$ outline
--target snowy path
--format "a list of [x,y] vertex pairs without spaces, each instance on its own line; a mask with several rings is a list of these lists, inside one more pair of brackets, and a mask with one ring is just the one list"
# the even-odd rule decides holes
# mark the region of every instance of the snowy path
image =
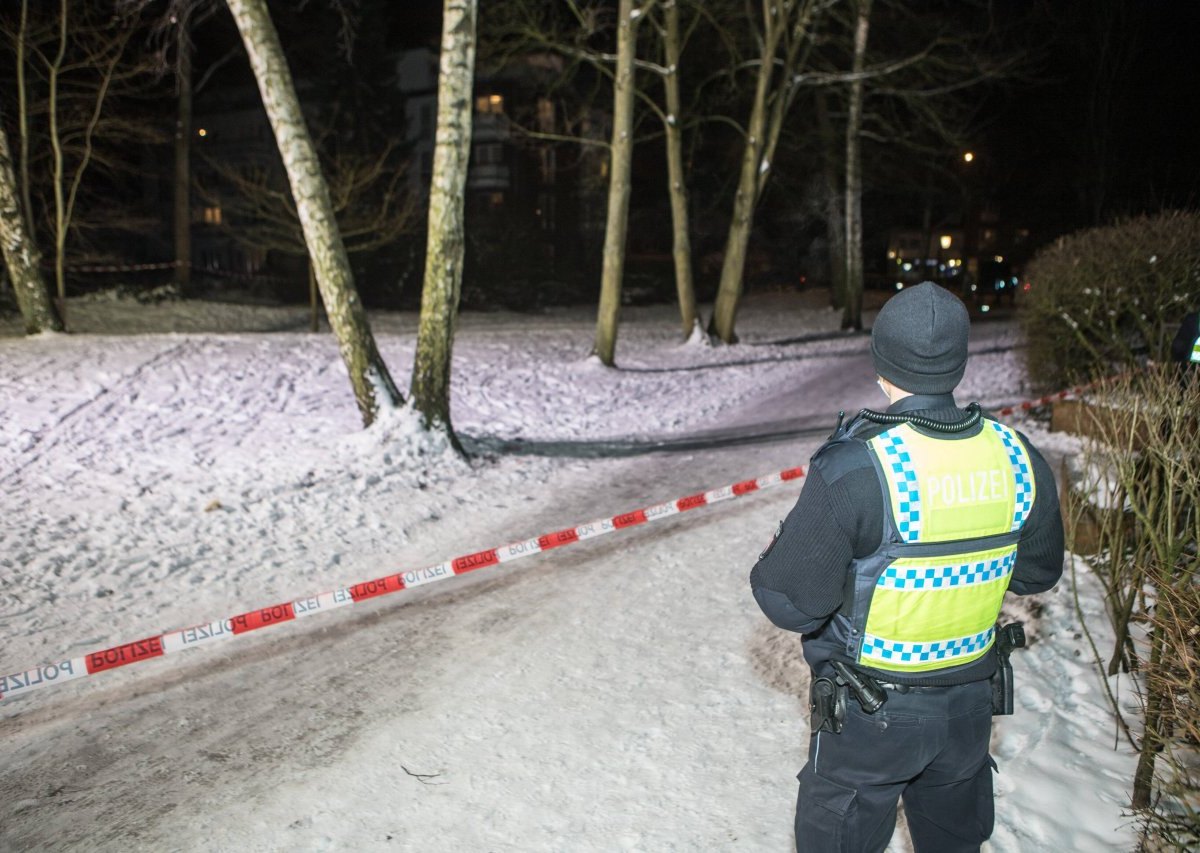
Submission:
[[[53,837],[67,847],[98,842],[108,849],[232,849],[249,834],[283,850],[381,846],[390,834],[402,849],[499,850],[568,849],[715,849],[740,838],[739,849],[782,849],[788,821],[764,821],[722,803],[744,804],[747,784],[759,788],[767,811],[786,815],[792,793],[777,782],[795,772],[804,738],[781,739],[800,725],[798,701],[765,685],[752,664],[752,638],[766,634],[746,592],[746,528],[765,536],[791,500],[782,490],[619,535],[458,582],[404,602],[384,601],[218,650],[145,665],[7,721],[3,791],[11,806],[0,840],[16,847],[38,846]],[[542,497],[433,538],[426,547],[429,556],[502,541],[644,502],[740,476],[739,459],[684,460],[681,471],[664,479],[661,464],[596,462],[552,477]],[[39,815],[69,809],[71,826],[46,828]],[[759,766],[755,780],[721,768]],[[771,464],[782,466],[792,455],[776,447]],[[436,777],[422,782],[403,769]]]
[[[802,482],[190,653],[96,676],[0,706],[0,850],[234,850],[607,851],[788,850],[797,773],[808,745],[800,698],[807,688],[797,638],[769,628],[749,596],[746,574]],[[467,434],[542,444],[671,441],[675,450],[628,457],[506,456],[471,469],[430,456],[398,420],[361,434],[331,340],[296,334],[78,336],[0,341],[4,492],[0,506],[0,670],[30,665],[409,568],[806,463],[837,414],[878,403],[864,337],[832,334],[828,312],[783,311],[769,301],[744,313],[746,347],[708,351],[679,347],[654,311],[633,314],[619,350],[622,371],[602,371],[580,360],[591,317],[566,314],[532,330],[523,318],[468,316],[456,352],[456,420]],[[1065,587],[1044,599],[1042,642],[1017,660],[1025,708],[997,725],[999,820],[993,851],[1130,848],[1119,814],[1131,760],[1106,746],[1105,715]],[[1010,326],[981,327],[963,396],[1008,403],[1023,396]],[[381,346],[398,376],[411,358],[411,317],[380,318]],[[791,440],[733,444],[740,431],[800,430]],[[271,314],[262,325],[286,328],[286,317]]]

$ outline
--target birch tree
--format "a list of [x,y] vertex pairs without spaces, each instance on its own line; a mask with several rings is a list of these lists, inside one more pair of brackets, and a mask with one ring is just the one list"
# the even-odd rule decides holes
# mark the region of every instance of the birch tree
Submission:
[[13,38],[16,61],[17,113],[19,145],[19,181],[21,197],[21,206],[25,226],[32,239],[34,233],[33,212],[30,191],[29,161],[28,92],[26,79],[27,43],[29,24],[29,15],[28,0],[21,0],[18,28]]
[[302,114],[288,65],[264,0],[226,0],[242,38],[282,158],[318,286],[365,426],[372,424],[381,408],[395,406],[404,402],[378,350],[365,310],[355,287],[349,261],[337,224],[328,189],[320,169],[317,153]]
[[634,102],[636,93],[634,76],[637,30],[647,11],[655,4],[656,0],[645,0],[639,5],[633,0],[619,0],[617,30],[617,54],[613,82],[613,123],[609,149],[609,183],[600,296],[593,353],[604,365],[612,367],[614,363],[624,267],[632,168]]
[[666,0],[663,5],[664,24],[661,28],[665,67],[663,77],[666,106],[664,121],[668,171],[669,196],[672,214],[672,254],[683,337],[691,337],[698,329],[699,323],[696,306],[688,208],[688,191],[684,166],[681,123],[682,117],[682,104],[680,88],[680,66],[682,43],[679,8],[681,0]]
[[444,0],[442,40],[439,72],[437,122],[427,233],[426,261],[416,350],[411,383],[412,402],[427,429],[444,431],[458,450],[451,422],[450,403],[450,380],[453,342],[462,281],[464,250],[463,204],[472,134],[472,93],[476,46],[477,0]]
[[36,334],[46,331],[63,331],[63,324],[54,307],[39,269],[40,255],[27,226],[20,202],[20,192],[15,174],[6,130],[0,121],[0,247],[24,322],[26,334]]
[[743,291],[744,269],[755,209],[770,176],[773,159],[784,120],[791,106],[800,81],[797,72],[804,58],[809,25],[816,11],[816,0],[762,0],[759,39],[761,49],[755,68],[754,91],[748,120],[744,128],[744,145],[730,224],[726,240],[720,280],[709,331],[726,344],[736,343],[735,321]]

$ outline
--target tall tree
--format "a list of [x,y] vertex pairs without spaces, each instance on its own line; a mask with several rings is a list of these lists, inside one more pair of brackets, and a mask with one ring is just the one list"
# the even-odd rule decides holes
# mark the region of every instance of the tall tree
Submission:
[[26,218],[22,212],[19,193],[6,131],[0,121],[0,247],[25,325],[26,334],[37,334],[44,331],[63,331],[63,325],[50,298],[39,268],[40,255],[26,225]]
[[696,305],[688,207],[688,191],[684,166],[681,122],[683,117],[680,87],[680,65],[683,42],[680,23],[680,0],[667,0],[663,3],[664,21],[662,35],[665,68],[663,73],[666,107],[664,122],[667,157],[669,194],[672,214],[672,251],[682,330],[685,338],[694,334],[699,326]]
[[265,0],[226,0],[240,33],[282,158],[322,297],[365,427],[374,421],[381,406],[394,406],[404,402],[380,354],[357,290],[313,141],[304,120],[290,72]]
[[54,247],[53,261],[60,314],[65,318],[66,307],[65,274],[66,243],[84,173],[90,164],[94,150],[93,141],[99,126],[104,104],[117,73],[117,68],[133,29],[119,20],[111,39],[92,40],[84,61],[93,66],[97,74],[93,106],[83,125],[82,152],[73,173],[68,164],[64,142],[67,130],[62,126],[63,111],[59,108],[60,80],[65,70],[64,63],[67,54],[70,10],[69,0],[60,0],[59,6],[57,47],[53,59],[47,61],[49,138],[52,152],[54,213],[53,235]]
[[29,159],[28,94],[26,78],[26,51],[28,28],[28,0],[21,0],[18,29],[13,39],[16,59],[16,81],[18,102],[17,111],[19,142],[19,178],[22,209],[26,228],[32,239],[34,233],[33,212],[30,191]]
[[819,138],[821,146],[820,202],[822,206],[821,213],[825,226],[826,242],[828,248],[831,304],[835,309],[844,309],[846,302],[845,232],[844,201],[844,193],[838,193],[841,186],[838,173],[843,162],[838,152],[838,142],[830,115],[829,94],[826,90],[818,90],[815,95],[815,110]]
[[450,381],[452,350],[462,279],[464,251],[463,203],[472,135],[472,93],[474,73],[478,0],[444,0],[442,39],[438,87],[438,106],[432,181],[430,193],[425,271],[416,350],[410,391],[414,408],[421,413],[425,428],[444,431],[457,449],[450,414]]
[[645,0],[639,5],[633,0],[620,0],[618,8],[617,33],[617,54],[613,82],[613,123],[609,149],[609,184],[600,296],[593,353],[605,365],[611,367],[614,363],[625,256],[632,167],[634,101],[636,93],[634,74],[638,26],[657,0]]
[[762,0],[757,40],[761,47],[755,70],[754,90],[749,117],[744,129],[744,145],[730,224],[726,240],[720,280],[709,331],[725,343],[736,343],[735,321],[743,290],[744,270],[755,210],[770,176],[773,159],[783,123],[800,82],[799,68],[809,39],[809,25],[816,11],[816,0]]
[[845,149],[845,200],[843,206],[845,218],[844,239],[845,262],[844,285],[845,302],[841,324],[842,329],[862,329],[861,310],[864,281],[863,258],[862,175],[860,140],[862,119],[864,81],[863,76],[870,22],[871,0],[856,0],[856,15],[848,116],[846,126]]

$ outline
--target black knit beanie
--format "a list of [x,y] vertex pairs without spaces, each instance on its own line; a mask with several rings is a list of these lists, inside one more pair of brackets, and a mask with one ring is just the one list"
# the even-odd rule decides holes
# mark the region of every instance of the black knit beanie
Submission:
[[962,301],[942,287],[927,281],[901,291],[889,299],[880,311],[872,329],[872,353],[877,374],[903,390],[916,394],[938,394],[952,392],[962,378],[966,366],[969,323],[968,313]]

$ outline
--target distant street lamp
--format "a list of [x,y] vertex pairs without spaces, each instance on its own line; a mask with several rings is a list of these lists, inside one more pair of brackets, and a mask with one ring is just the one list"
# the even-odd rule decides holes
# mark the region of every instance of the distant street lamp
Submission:
[[963,155],[963,161],[969,163],[974,160],[975,156],[972,151],[966,151]]
[[952,243],[952,235],[942,235],[940,238],[940,245],[943,250],[951,248]]

